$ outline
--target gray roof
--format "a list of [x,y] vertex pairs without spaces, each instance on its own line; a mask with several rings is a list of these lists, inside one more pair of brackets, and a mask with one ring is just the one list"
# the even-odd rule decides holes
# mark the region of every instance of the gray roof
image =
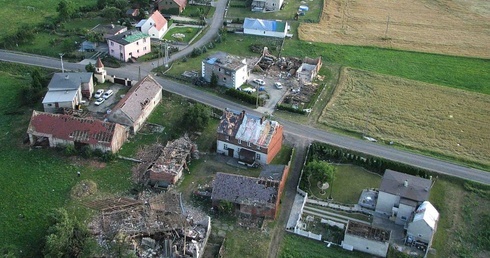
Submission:
[[[382,180],[379,190],[385,192],[402,197],[403,198],[420,202],[424,201],[428,199],[431,186],[431,180],[398,172],[391,170],[387,169],[384,174]],[[405,181],[407,182],[407,186],[404,185]]]
[[58,91],[48,91],[43,99],[42,103],[44,104],[46,103],[65,102],[70,102],[74,100],[77,94],[77,90],[66,90],[62,91],[56,90]]
[[280,182],[282,179],[284,171],[285,165],[266,165],[268,166],[264,166],[259,176],[259,178],[263,178],[265,179],[272,180]]
[[53,91],[62,90],[60,91],[69,90],[76,90],[80,87],[82,83],[86,83],[90,82],[93,73],[89,73],[85,72],[86,73],[55,73],[52,78],[48,86],[49,91]]
[[223,52],[220,51],[213,54],[203,60],[203,62],[204,62],[210,65],[217,65],[220,67],[231,70],[236,71],[247,65],[245,59],[240,57],[231,55],[227,53]]
[[126,29],[126,26],[119,25],[115,24],[107,24],[101,25],[103,24],[99,24],[92,28],[92,31],[99,33],[113,35],[117,33],[122,30]]
[[276,200],[278,192],[278,188],[270,184],[269,185],[265,184],[264,180],[257,178],[248,177],[239,175],[229,174],[218,172],[213,182],[213,188],[211,198],[213,200],[223,200],[241,204],[251,204],[255,203],[264,204],[274,204]]
[[153,100],[158,93],[162,91],[162,87],[152,76],[148,75],[130,89],[130,90],[125,96],[113,109],[113,113],[119,110],[127,116],[131,121],[131,122],[135,122],[143,113],[143,109],[149,101]]

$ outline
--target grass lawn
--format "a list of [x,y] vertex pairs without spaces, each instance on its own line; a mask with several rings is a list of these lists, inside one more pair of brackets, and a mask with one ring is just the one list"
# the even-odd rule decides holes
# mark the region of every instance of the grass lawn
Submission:
[[322,56],[324,62],[336,63],[342,65],[394,76],[462,89],[486,94],[490,94],[490,61],[485,59],[469,58],[405,51],[378,48],[374,47],[346,46],[322,43],[316,43],[292,40],[287,40],[281,55],[300,57],[309,56],[311,57]]
[[188,27],[183,26],[181,27],[174,27],[172,28],[167,32],[163,38],[164,39],[165,39],[174,41],[178,39],[172,36],[173,35],[177,33],[185,35],[186,36],[182,38],[182,42],[188,43],[201,29],[202,28]]
[[224,257],[244,257],[250,258],[254,257],[259,258],[265,257],[265,255],[268,251],[269,244],[271,240],[271,235],[258,229],[245,229],[240,227],[236,227],[233,231],[227,233],[224,245]]
[[[2,1],[2,7],[0,10],[0,15],[2,18],[0,21],[0,28],[1,36],[15,32],[19,28],[24,25],[34,26],[42,22],[49,17],[57,17],[57,12],[56,10],[59,0],[45,0],[41,1],[19,0],[14,1]],[[97,0],[72,0],[72,1],[76,7],[95,4]]]
[[373,256],[364,253],[347,251],[335,246],[327,247],[325,243],[293,234],[287,233],[285,235],[280,248],[279,258],[301,258],[305,257],[312,258],[335,258],[339,257],[348,258],[371,257]]
[[[381,182],[381,176],[377,174],[368,171],[361,167],[353,165],[342,164],[340,165],[335,165],[336,169],[336,177],[332,187],[332,199],[336,202],[347,204],[354,204],[358,202],[362,189],[369,188],[378,188]],[[321,195],[316,182],[312,182],[310,190],[315,197],[325,199],[329,198],[330,189],[327,190],[325,195]]]
[[319,0],[310,1],[306,4],[301,4],[302,0],[296,0],[288,1],[285,6],[284,9],[276,12],[269,12],[265,13],[257,12],[252,12],[249,7],[245,7],[243,1],[235,0],[230,1],[230,6],[227,13],[227,19],[240,18],[255,18],[275,20],[293,20],[295,13],[297,12],[300,5],[306,5],[309,7],[309,11],[305,12],[305,16],[299,16],[299,21],[306,22],[319,22],[320,16],[323,6],[323,1]]

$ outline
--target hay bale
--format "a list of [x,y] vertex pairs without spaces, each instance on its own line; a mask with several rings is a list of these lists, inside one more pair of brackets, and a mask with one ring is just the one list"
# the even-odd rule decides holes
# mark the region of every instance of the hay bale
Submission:
[[71,189],[71,197],[74,198],[81,198],[86,197],[93,194],[97,192],[97,184],[94,182],[90,180],[83,180],[79,182]]

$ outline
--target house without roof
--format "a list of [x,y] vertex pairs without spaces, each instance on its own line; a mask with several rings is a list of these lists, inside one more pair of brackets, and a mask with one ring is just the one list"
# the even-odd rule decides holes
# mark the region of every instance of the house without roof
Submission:
[[121,147],[127,138],[127,132],[124,127],[118,124],[107,122],[92,118],[81,118],[68,115],[45,113],[46,112],[33,111],[33,113],[27,131],[31,145],[42,144],[51,147],[62,147],[71,145],[78,149],[87,146],[93,150],[98,149],[104,152],[109,152],[116,153]]
[[108,38],[107,42],[109,49],[109,55],[110,55],[119,60],[126,62],[133,58],[137,58],[151,52],[150,38],[148,34],[138,31],[130,30]]
[[106,40],[111,37],[122,33],[127,31],[127,27],[125,26],[114,24],[110,23],[112,24],[99,24],[95,26],[95,27],[91,29],[92,32],[100,34],[103,36],[104,40]]
[[155,9],[156,9],[163,13],[168,14],[177,14],[177,15],[183,12],[184,11],[187,4],[187,0],[160,0],[155,3]]
[[316,58],[316,59],[305,57],[302,62],[301,66],[298,69],[296,73],[297,78],[298,78],[303,82],[311,82],[315,78],[319,71],[322,65],[322,61],[321,57]]
[[413,211],[421,204],[428,199],[431,186],[431,180],[394,171],[387,169],[384,174],[382,180],[375,209],[376,212],[387,215],[395,219],[395,224],[404,225],[408,222]]
[[367,224],[349,220],[345,231],[344,238],[342,242],[342,248],[350,250],[355,250],[363,252],[382,257],[386,257],[388,251],[390,238],[391,236],[391,231],[371,226]]
[[432,245],[432,241],[434,236],[437,229],[437,225],[439,218],[439,214],[435,207],[428,201],[424,201],[414,212],[411,220],[408,225],[406,242],[409,244],[416,245],[419,241],[429,247]]
[[283,38],[286,37],[288,27],[288,23],[283,21],[275,20],[267,20],[252,18],[245,18],[243,25],[243,33],[246,34],[262,36]]
[[48,91],[43,99],[42,103],[44,108],[44,111],[53,113],[62,108],[68,108],[73,109],[77,108],[83,97],[90,99],[94,91],[93,77],[91,73],[55,73],[52,78],[48,86]]
[[167,31],[168,29],[168,23],[167,21],[162,15],[159,11],[154,11],[154,12],[148,19],[142,20],[135,27],[140,28],[141,32],[148,34],[151,38],[159,39],[163,37]]
[[268,165],[280,150],[282,146],[283,136],[283,126],[276,121],[273,121],[264,117],[259,117],[249,114],[244,111],[240,112],[235,112],[230,110],[226,110],[223,115],[217,130],[217,152],[237,159],[241,162],[248,164],[252,164],[256,162]]
[[251,4],[251,11],[256,12],[270,12],[279,11],[284,1],[285,0],[253,0]]
[[223,201],[232,203],[237,210],[241,213],[249,215],[274,219],[277,215],[281,197],[286,179],[289,171],[289,166],[279,165],[274,166],[270,166],[267,171],[262,171],[261,175],[257,178],[239,175],[218,172],[215,176],[214,180],[212,184],[213,188],[211,195],[212,205],[216,207]]
[[108,117],[109,121],[121,124],[129,128],[130,134],[135,134],[141,127],[162,98],[162,86],[150,75],[148,75],[132,87],[111,111]]
[[214,73],[218,79],[218,85],[224,86],[228,88],[237,89],[247,81],[248,77],[248,73],[246,59],[235,56],[222,52],[218,52],[202,60],[202,68],[201,75],[207,82],[211,82],[211,78]]

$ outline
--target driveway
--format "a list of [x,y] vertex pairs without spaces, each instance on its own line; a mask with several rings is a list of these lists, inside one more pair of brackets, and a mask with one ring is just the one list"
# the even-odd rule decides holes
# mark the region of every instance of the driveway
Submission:
[[103,102],[101,105],[97,106],[94,104],[96,100],[95,98],[92,98],[86,107],[87,110],[93,113],[102,114],[106,114],[107,110],[109,110],[113,108],[126,93],[129,89],[130,88],[119,84],[111,84],[107,87],[95,87],[95,91],[99,89],[109,90],[110,89],[114,91],[114,94]]

